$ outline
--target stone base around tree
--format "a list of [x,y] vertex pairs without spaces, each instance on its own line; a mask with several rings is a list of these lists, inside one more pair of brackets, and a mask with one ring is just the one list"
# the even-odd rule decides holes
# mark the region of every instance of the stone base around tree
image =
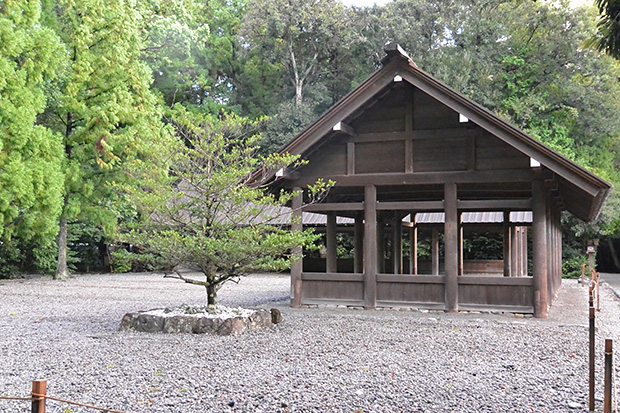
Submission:
[[179,312],[166,309],[154,310],[125,314],[121,322],[120,330],[126,331],[176,333],[189,333],[219,335],[223,336],[230,335],[240,335],[247,331],[253,331],[270,328],[272,324],[272,313],[268,310],[263,309],[255,310],[246,310],[237,315],[224,314],[220,316],[197,311],[193,313],[179,314]]

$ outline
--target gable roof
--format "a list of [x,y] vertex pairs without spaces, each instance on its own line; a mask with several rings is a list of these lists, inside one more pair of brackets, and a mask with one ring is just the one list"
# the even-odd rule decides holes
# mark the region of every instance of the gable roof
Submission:
[[[398,77],[414,86],[448,107],[466,117],[477,125],[547,168],[557,176],[561,192],[565,197],[565,208],[576,216],[587,221],[594,219],[598,216],[604,203],[612,189],[612,185],[500,118],[487,109],[455,91],[445,84],[419,69],[404,51],[397,45],[388,44],[385,49],[386,55],[382,62],[384,66],[373,74],[358,87],[344,97],[292,141],[281,149],[281,153],[289,153],[295,155],[304,155],[332,131],[335,126],[358,111]],[[275,170],[267,178],[273,178]]]

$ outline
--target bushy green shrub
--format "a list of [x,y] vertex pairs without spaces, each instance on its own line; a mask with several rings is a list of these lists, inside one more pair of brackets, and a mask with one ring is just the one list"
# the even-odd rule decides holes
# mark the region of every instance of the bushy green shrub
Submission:
[[562,270],[563,274],[563,278],[569,278],[574,279],[580,277],[582,273],[582,265],[587,263],[587,257],[583,254],[576,254],[563,259]]
[[18,275],[21,271],[20,263],[22,262],[24,255],[22,251],[18,246],[16,242],[0,242],[0,278],[12,278]]
[[122,249],[121,250],[115,251],[111,253],[110,265],[112,273],[126,273],[132,270],[133,256],[135,255],[126,250]]

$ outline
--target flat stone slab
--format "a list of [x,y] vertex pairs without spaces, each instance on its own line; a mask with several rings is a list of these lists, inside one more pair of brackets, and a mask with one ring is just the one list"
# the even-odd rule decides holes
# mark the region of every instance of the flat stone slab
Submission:
[[240,335],[247,331],[253,331],[270,328],[272,324],[272,315],[270,311],[262,309],[256,310],[245,310],[238,315],[225,314],[220,317],[211,314],[198,312],[191,314],[183,314],[165,309],[152,310],[125,314],[120,325],[120,330],[126,331],[176,333],[186,333],[220,335]]

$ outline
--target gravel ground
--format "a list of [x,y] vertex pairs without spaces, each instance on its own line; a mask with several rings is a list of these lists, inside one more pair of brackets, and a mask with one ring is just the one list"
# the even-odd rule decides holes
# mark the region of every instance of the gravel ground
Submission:
[[[27,396],[34,378],[48,379],[48,395],[125,412],[283,412],[287,411],[398,412],[552,412],[583,411],[587,408],[588,346],[586,291],[571,280],[565,282],[548,320],[520,319],[511,315],[462,313],[453,315],[436,312],[375,311],[332,309],[292,309],[288,307],[289,287],[288,275],[255,275],[224,287],[220,293],[220,303],[231,306],[276,307],[282,311],[284,322],[270,331],[254,332],[238,337],[217,337],[187,334],[176,335],[118,332],[118,325],[124,313],[166,306],[204,304],[203,289],[150,273],[122,275],[83,275],[63,282],[46,278],[0,281],[0,396]],[[620,338],[620,302],[605,285],[602,289],[602,310],[597,320],[599,348],[604,337]],[[0,412],[29,412],[26,402],[0,400]],[[48,412],[93,412],[48,400]],[[597,356],[598,366],[602,366],[602,347]],[[599,382],[602,378],[602,367],[597,367]],[[596,393],[602,397],[600,382]]]

